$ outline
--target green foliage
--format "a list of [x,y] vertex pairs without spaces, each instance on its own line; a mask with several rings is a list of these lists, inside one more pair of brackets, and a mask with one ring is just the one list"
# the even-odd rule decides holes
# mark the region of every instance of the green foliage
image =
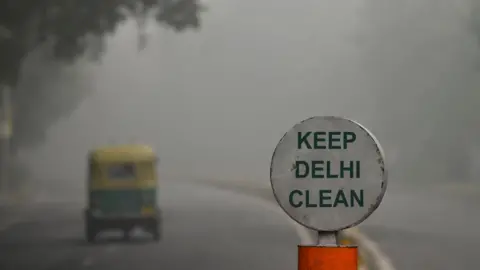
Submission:
[[90,34],[98,37],[113,33],[121,22],[126,20],[128,16],[144,19],[148,14],[153,14],[159,24],[173,29],[179,32],[188,29],[200,28],[200,21],[197,14],[203,9],[197,0],[68,0],[0,0],[0,26],[8,33],[0,39],[0,83],[14,86],[18,78],[18,68],[26,54],[48,40],[52,43],[55,58],[71,62],[84,53],[87,47],[86,36]]
[[[101,58],[103,51],[103,37],[114,33],[118,26],[130,17],[136,19],[141,33],[146,17],[153,16],[159,25],[180,32],[190,29],[200,29],[199,13],[204,9],[196,0],[34,0],[0,0],[0,86],[5,85],[13,89],[14,115],[14,136],[12,140],[14,152],[19,147],[28,147],[36,145],[44,140],[46,130],[61,117],[69,114],[87,94],[88,86],[72,87],[71,82],[78,85],[87,83],[77,71],[65,70],[63,63],[71,63],[91,49],[92,37],[97,49],[96,58]],[[56,82],[53,86],[49,79],[61,75],[69,77],[69,82]],[[35,70],[33,75],[22,72],[28,54],[28,63],[28,67]],[[139,47],[144,47],[146,42],[144,36],[139,35]],[[45,61],[44,55],[52,56],[51,61]],[[20,75],[30,77],[20,80]]]

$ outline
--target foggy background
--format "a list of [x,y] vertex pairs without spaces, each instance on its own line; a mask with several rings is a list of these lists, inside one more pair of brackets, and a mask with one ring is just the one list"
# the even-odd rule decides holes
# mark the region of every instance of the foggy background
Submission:
[[358,120],[375,134],[384,147],[391,176],[390,187],[406,187],[410,184],[449,182],[478,182],[475,167],[480,161],[478,148],[477,107],[480,101],[480,49],[480,3],[475,0],[389,0],[297,1],[209,0],[204,3],[209,9],[201,15],[202,24],[200,29],[179,34],[148,21],[146,28],[148,42],[145,50],[137,51],[137,27],[133,20],[120,24],[115,34],[105,37],[105,53],[99,62],[91,62],[87,55],[69,66],[47,60],[40,50],[31,54],[24,61],[18,89],[37,89],[22,99],[29,113],[24,122],[23,134],[36,134],[24,142],[17,155],[17,162],[28,168],[30,186],[51,196],[70,194],[84,195],[86,156],[88,149],[110,143],[144,142],[153,145],[160,155],[161,177],[172,179],[214,178],[229,181],[249,181],[267,185],[271,154],[280,137],[297,122],[314,115],[339,115]]

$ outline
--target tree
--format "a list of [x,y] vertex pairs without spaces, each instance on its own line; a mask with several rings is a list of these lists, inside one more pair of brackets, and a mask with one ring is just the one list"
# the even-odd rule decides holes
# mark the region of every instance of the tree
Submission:
[[[72,63],[89,50],[93,50],[94,59],[100,59],[105,48],[103,36],[114,33],[119,24],[129,18],[137,19],[139,30],[139,50],[146,46],[146,37],[143,30],[147,16],[154,16],[158,24],[180,32],[190,29],[200,29],[199,13],[204,9],[196,0],[38,0],[0,0],[0,87],[5,86],[12,89],[14,135],[12,139],[12,157],[16,154],[18,149],[35,146],[44,140],[46,130],[61,117],[69,114],[88,93],[83,92],[65,93],[73,90],[60,87],[42,87],[42,80],[64,71],[65,64]],[[25,68],[35,68],[37,77],[30,80],[22,80],[22,75]],[[75,76],[81,81],[81,76],[74,72]]]
[[[143,48],[146,44],[146,38],[143,32],[145,18],[150,15],[154,15],[159,25],[163,25],[179,32],[189,29],[200,29],[200,21],[197,14],[204,9],[196,0],[72,0],[39,0],[35,1],[21,0],[0,0],[0,85],[5,85],[14,89],[13,96],[15,111],[15,119],[14,123],[15,135],[13,139],[15,147],[26,146],[37,143],[46,129],[61,116],[68,113],[82,97],[82,92],[71,96],[75,99],[68,102],[61,108],[57,108],[48,118],[46,122],[39,123],[34,121],[36,115],[35,104],[42,102],[42,98],[54,93],[49,93],[47,89],[41,89],[46,92],[39,93],[37,88],[31,85],[24,85],[19,89],[22,66],[27,56],[33,54],[50,55],[52,60],[62,63],[71,63],[84,54],[88,48],[92,48],[92,43],[97,44],[95,53],[96,58],[100,58],[104,49],[102,38],[108,34],[112,34],[120,23],[129,17],[133,17],[137,20],[139,28],[139,49]],[[52,70],[60,68],[53,63],[49,63]]]

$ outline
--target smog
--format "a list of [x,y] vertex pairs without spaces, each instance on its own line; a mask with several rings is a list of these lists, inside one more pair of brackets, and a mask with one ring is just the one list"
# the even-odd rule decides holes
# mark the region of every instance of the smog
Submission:
[[[392,174],[396,176],[394,184],[412,181],[449,181],[453,163],[461,163],[466,178],[475,178],[472,168],[478,159],[475,151],[477,115],[474,111],[480,80],[478,74],[478,33],[474,32],[474,15],[469,1],[359,1],[349,0],[332,3],[308,1],[301,4],[282,1],[275,4],[239,1],[206,3],[210,10],[203,15],[204,24],[200,30],[178,34],[147,21],[148,45],[142,52],[137,50],[137,27],[133,21],[122,24],[115,35],[105,37],[106,52],[101,61],[92,63],[83,58],[73,65],[60,68],[58,64],[26,64],[19,89],[35,87],[41,89],[41,102],[34,94],[29,101],[30,123],[35,123],[42,132],[34,145],[21,149],[33,173],[43,179],[61,179],[73,184],[82,182],[85,156],[88,150],[98,145],[114,143],[146,142],[158,148],[165,174],[173,178],[217,178],[232,181],[252,181],[267,182],[268,164],[273,148],[285,130],[298,121],[313,115],[340,115],[356,119],[372,129],[385,148]],[[30,130],[18,131],[31,134]]]
[[[336,115],[351,118],[363,124],[375,134],[385,150],[387,167],[390,177],[384,205],[365,225],[366,232],[391,232],[386,227],[412,233],[434,232],[448,234],[449,229],[463,231],[469,199],[450,201],[449,196],[465,197],[462,192],[480,190],[479,176],[480,150],[477,108],[480,104],[480,2],[475,0],[423,0],[263,1],[230,1],[208,0],[201,16],[201,27],[179,33],[170,28],[161,26],[148,16],[142,29],[134,19],[122,21],[112,33],[92,39],[95,44],[71,64],[51,60],[47,49],[37,48],[24,59],[19,81],[17,102],[26,113],[19,118],[16,130],[20,139],[15,159],[24,180],[33,192],[31,196],[62,199],[83,198],[85,190],[86,156],[91,148],[112,144],[147,143],[159,153],[162,181],[186,181],[200,179],[212,179],[228,182],[243,182],[268,188],[270,160],[275,146],[286,131],[302,120],[315,115]],[[389,253],[399,254],[399,244],[380,242]],[[480,226],[480,218],[470,217],[468,227]],[[406,269],[413,269],[424,262],[418,259],[418,265],[399,262]],[[422,199],[410,197],[423,192]],[[443,201],[435,206],[436,199]]]

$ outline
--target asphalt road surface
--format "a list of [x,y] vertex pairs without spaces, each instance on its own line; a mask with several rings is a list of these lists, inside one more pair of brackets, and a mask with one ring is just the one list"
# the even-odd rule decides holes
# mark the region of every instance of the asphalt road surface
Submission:
[[[97,244],[91,245],[84,242],[82,212],[83,203],[77,202],[49,203],[37,204],[31,209],[24,209],[20,211],[1,210],[3,225],[0,229],[0,270],[71,270],[82,269],[143,270],[156,269],[189,270],[194,269],[265,270],[296,269],[297,249],[301,234],[284,213],[273,211],[271,206],[251,197],[227,191],[189,184],[163,183],[160,192],[160,201],[163,207],[165,223],[163,240],[158,243],[152,241],[149,235],[139,232],[128,242],[121,240],[120,234],[113,233],[101,235]],[[12,223],[5,223],[9,215],[16,215]]]
[[376,242],[390,258],[396,269],[417,270],[464,270],[479,269],[480,243],[480,215],[479,206],[480,198],[468,198],[460,194],[436,191],[432,189],[421,190],[404,190],[400,191],[388,190],[383,202],[376,212],[359,228]]

